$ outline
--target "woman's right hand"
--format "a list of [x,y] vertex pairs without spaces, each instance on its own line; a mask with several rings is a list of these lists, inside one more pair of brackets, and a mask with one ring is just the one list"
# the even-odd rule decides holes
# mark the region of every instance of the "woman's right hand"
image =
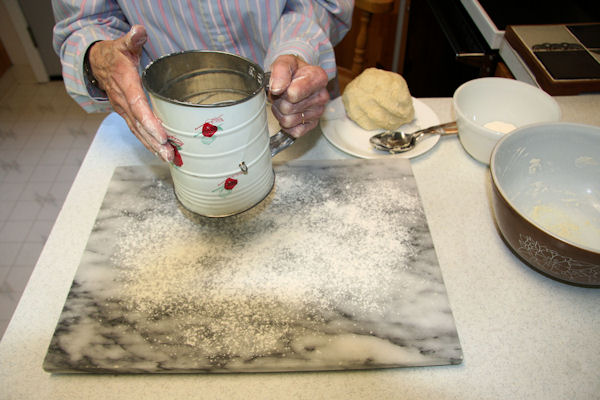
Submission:
[[140,25],[134,25],[127,34],[116,40],[109,40],[96,42],[90,47],[88,55],[91,71],[98,83],[99,88],[105,91],[114,110],[124,118],[129,128],[145,147],[165,161],[172,161],[174,156],[173,147],[167,142],[167,134],[158,118],[153,114],[144,92],[138,70],[142,48],[147,39],[147,35],[144,27]]

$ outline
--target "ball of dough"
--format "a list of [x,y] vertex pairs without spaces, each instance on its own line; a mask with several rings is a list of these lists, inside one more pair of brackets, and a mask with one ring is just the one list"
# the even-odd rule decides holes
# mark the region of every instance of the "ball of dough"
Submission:
[[412,98],[405,80],[400,74],[375,68],[368,68],[348,84],[343,93],[342,98],[348,117],[364,129],[369,130],[383,129],[393,130],[414,119],[414,111]]

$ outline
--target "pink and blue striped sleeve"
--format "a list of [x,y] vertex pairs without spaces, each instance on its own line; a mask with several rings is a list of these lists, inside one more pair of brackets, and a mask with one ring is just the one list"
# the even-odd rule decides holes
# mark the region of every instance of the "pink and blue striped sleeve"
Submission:
[[53,45],[55,50],[60,56],[62,66],[64,83],[67,91],[82,108],[89,112],[107,112],[112,109],[108,100],[103,92],[90,86],[84,77],[82,65],[85,52],[94,41],[116,39],[129,31],[129,25],[115,0],[105,1],[90,0],[84,1],[52,0],[53,9],[56,23],[53,34]]
[[354,4],[354,0],[288,0],[285,9],[272,35],[264,64],[265,69],[269,69],[273,61],[282,54],[292,54],[300,56],[309,64],[318,65],[324,69],[330,80],[336,76],[336,67],[334,47],[350,29]]

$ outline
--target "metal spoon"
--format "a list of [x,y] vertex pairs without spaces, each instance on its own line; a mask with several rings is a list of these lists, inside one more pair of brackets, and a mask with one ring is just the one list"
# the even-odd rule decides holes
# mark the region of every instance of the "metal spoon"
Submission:
[[370,138],[370,143],[378,150],[388,151],[393,154],[405,152],[414,148],[417,143],[424,135],[431,134],[449,135],[458,133],[456,122],[454,121],[419,130],[412,133],[407,133],[400,131],[385,131],[375,135]]

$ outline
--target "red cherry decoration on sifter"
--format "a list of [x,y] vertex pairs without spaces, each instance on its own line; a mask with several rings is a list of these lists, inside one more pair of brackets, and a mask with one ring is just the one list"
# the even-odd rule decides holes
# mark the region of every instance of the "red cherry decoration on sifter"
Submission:
[[184,143],[180,140],[172,136],[168,136],[168,142],[171,146],[173,148],[174,154],[173,164],[177,166],[177,167],[181,167],[183,165],[183,161],[180,152],[179,154],[179,150],[183,144]]
[[235,179],[231,178],[227,178],[227,179],[224,184],[224,188],[227,190],[231,190],[237,185],[238,181]]
[[174,155],[173,164],[177,166],[177,167],[181,167],[183,164],[182,158],[178,150],[175,146],[171,145],[172,146],[174,151]]
[[217,132],[218,128],[218,127],[210,123],[207,122],[203,124],[202,129],[202,135],[206,137],[211,137]]

